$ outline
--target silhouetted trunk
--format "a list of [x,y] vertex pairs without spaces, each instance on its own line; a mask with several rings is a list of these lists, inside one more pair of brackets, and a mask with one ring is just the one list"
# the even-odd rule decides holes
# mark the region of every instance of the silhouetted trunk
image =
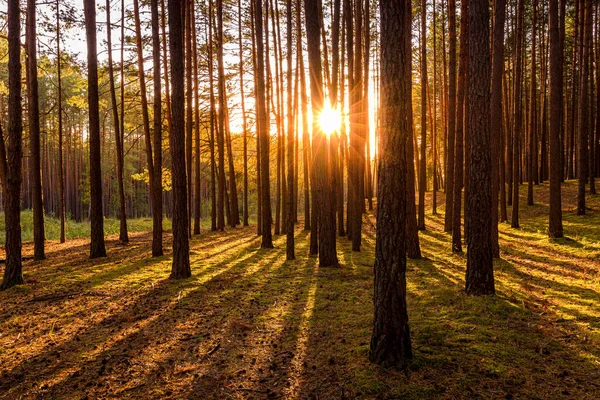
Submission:
[[493,15],[494,19],[493,28],[493,43],[492,66],[491,89],[490,127],[491,143],[491,161],[492,197],[492,224],[491,229],[492,251],[493,257],[499,258],[498,227],[498,198],[500,186],[499,167],[504,169],[504,163],[500,163],[501,155],[503,148],[501,139],[503,136],[502,122],[503,118],[502,111],[502,78],[504,59],[504,47],[505,13],[506,4],[505,0],[494,0],[493,6],[494,8]]
[[185,110],[184,93],[184,40],[183,29],[184,25],[182,9],[183,0],[168,0],[170,62],[171,66],[172,100],[171,108],[172,118],[172,129],[170,133],[170,141],[172,172],[173,208],[172,226],[173,236],[173,260],[170,278],[179,279],[191,276],[189,257],[189,246],[187,208],[186,174],[185,153],[185,137],[184,114]]
[[[316,198],[315,202],[319,207],[318,237],[319,241],[319,266],[324,267],[338,267],[336,244],[336,235],[335,212],[331,198],[330,170],[328,152],[328,139],[322,130],[317,118],[313,118],[313,144],[315,148],[315,157],[313,161],[314,175],[316,179],[313,192]],[[323,108],[324,103],[320,45],[318,11],[320,7],[320,0],[304,0],[310,80],[311,102],[314,117],[318,116]]]
[[257,162],[260,162],[260,172],[261,182],[260,193],[262,209],[261,211],[262,233],[261,248],[273,248],[271,226],[272,220],[270,200],[269,163],[269,150],[270,146],[269,142],[270,138],[267,118],[265,96],[265,58],[263,32],[263,15],[262,0],[255,0],[255,20],[257,59],[257,88],[256,92],[257,102],[257,119],[260,151]]
[[106,252],[104,240],[102,199],[102,182],[101,159],[100,133],[99,110],[98,79],[96,33],[96,6],[94,0],[84,0],[84,10],[86,31],[87,47],[88,73],[89,138],[90,176],[90,209],[91,235],[90,258],[106,257]]
[[578,182],[577,211],[577,215],[586,215],[586,210],[585,192],[589,174],[588,167],[588,147],[590,123],[589,118],[589,100],[588,96],[589,90],[590,62],[590,58],[592,27],[592,12],[591,1],[584,1],[580,7],[585,7],[581,10],[583,16],[582,20],[583,24],[583,41],[581,47],[581,77],[579,93],[578,126],[577,144]]
[[447,114],[447,149],[446,172],[446,178],[445,193],[446,191],[444,230],[446,232],[451,232],[453,223],[453,212],[454,208],[453,204],[454,196],[454,166],[455,162],[454,158],[454,149],[456,125],[456,26],[456,4],[455,0],[448,0],[449,45],[448,68],[448,91]]
[[420,40],[420,82],[421,86],[420,90],[421,100],[421,116],[420,123],[421,133],[420,137],[419,182],[418,188],[419,192],[418,219],[418,230],[425,230],[425,194],[427,183],[427,169],[426,154],[427,148],[426,144],[427,126],[427,35],[427,23],[426,14],[427,4],[426,0],[421,0],[421,14],[420,19],[421,23]]
[[[296,18],[297,22],[296,29],[296,48],[299,65],[301,109],[302,117],[302,144],[303,166],[304,194],[304,230],[311,230],[312,214],[311,216],[310,189],[310,163],[311,149],[310,136],[308,124],[308,99],[306,91],[306,83],[304,65],[304,59],[302,47],[302,30],[301,7],[300,0],[297,0],[296,7]],[[313,250],[313,232],[311,232],[310,247],[310,254],[317,254],[318,250],[317,245]]]
[[532,0],[532,5],[533,9],[532,16],[531,64],[530,83],[529,126],[529,148],[528,153],[529,153],[527,165],[528,171],[528,188],[527,205],[534,205],[534,195],[533,190],[534,176],[537,172],[535,166],[534,159],[537,159],[536,145],[537,137],[537,81],[536,77],[537,41],[537,0]]
[[[457,97],[456,120],[455,147],[454,158],[455,163],[454,168],[454,186],[452,240],[452,252],[457,253],[462,252],[461,218],[463,185],[464,179],[464,162],[465,120],[466,94],[468,89],[466,80],[469,58],[469,49],[468,18],[461,18],[459,59]],[[468,0],[461,1],[461,15],[468,16]],[[467,201],[465,190],[465,202]],[[466,221],[466,212],[465,214],[465,223]]]
[[44,208],[42,196],[41,165],[40,142],[40,121],[38,87],[37,58],[36,13],[36,4],[35,0],[27,0],[26,38],[27,54],[28,108],[28,116],[30,140],[31,170],[32,175],[30,179],[33,210],[34,259],[39,261],[46,258],[44,247],[45,238],[44,229]]
[[162,225],[163,211],[162,186],[162,115],[161,92],[160,46],[158,0],[151,0],[151,29],[152,33],[154,94],[153,114],[154,120],[153,128],[154,154],[153,160],[154,174],[155,178],[151,189],[152,193],[153,232],[152,249],[152,257],[163,256],[162,236],[163,237]]
[[249,220],[248,207],[248,172],[247,149],[247,124],[244,91],[244,71],[243,54],[242,31],[242,15],[241,0],[238,0],[238,12],[239,16],[238,25],[239,49],[239,56],[240,62],[239,66],[240,82],[240,91],[242,114],[243,123],[242,127],[243,131],[242,135],[243,137],[243,226],[249,226],[248,218]]
[[468,20],[469,48],[469,80],[474,83],[469,85],[466,97],[469,137],[471,148],[469,183],[470,192],[468,197],[470,222],[467,246],[466,294],[474,295],[486,295],[495,293],[491,236],[492,218],[492,171],[490,121],[490,86],[491,70],[490,43],[490,13],[488,0],[469,0]]
[[185,94],[186,98],[185,146],[186,154],[187,199],[187,209],[189,233],[190,237],[192,232],[192,202],[193,176],[192,172],[193,162],[193,137],[194,133],[193,128],[193,112],[194,108],[193,101],[193,84],[192,80],[193,68],[193,42],[192,38],[193,12],[193,0],[187,0],[185,3],[185,46],[185,70],[186,90]]
[[561,179],[562,175],[561,164],[558,160],[562,158],[560,140],[560,134],[563,94],[563,90],[562,61],[564,57],[560,47],[559,33],[558,0],[549,0],[549,20],[550,70],[550,114],[549,136],[550,154],[550,174],[549,178],[550,182],[549,227],[548,233],[550,238],[558,238],[563,237],[562,215],[561,202]]
[[292,25],[292,0],[286,0],[287,32],[287,103],[287,184],[288,188],[287,209],[287,225],[286,230],[287,234],[286,243],[286,259],[291,260],[295,259],[294,237],[294,206],[293,208],[294,196],[294,120],[292,99],[293,79],[292,60],[293,52],[292,48],[293,44]]
[[381,120],[378,183],[377,233],[375,256],[374,301],[374,318],[369,357],[372,362],[388,367],[405,367],[412,354],[406,299],[405,219],[406,215],[406,197],[403,193],[407,184],[407,168],[412,168],[412,163],[406,150],[412,134],[411,65],[411,2],[407,0],[380,0],[381,29]]
[[199,86],[200,78],[198,70],[198,47],[196,29],[195,17],[192,17],[193,60],[194,78],[195,81],[194,88],[194,111],[195,115],[194,136],[194,151],[195,155],[194,170],[194,225],[193,232],[195,235],[200,234],[201,202],[201,191],[200,144],[200,103]]
[[512,205],[511,228],[519,228],[519,180],[521,163],[520,152],[520,145],[522,133],[523,116],[522,93],[523,60],[524,24],[524,0],[519,0],[517,14],[516,55],[516,62],[514,82],[514,102],[513,106],[514,112],[514,124],[512,146],[512,160],[513,164],[512,173],[512,183],[513,187],[512,198]]
[[213,25],[213,21],[212,0],[209,0],[208,31],[208,70],[209,80],[210,102],[210,137],[209,141],[210,155],[210,163],[211,177],[210,181],[211,203],[211,230],[216,231],[218,226],[217,221],[216,176],[215,147],[215,124],[216,114],[215,99],[213,78],[213,33],[212,29]]
[[217,206],[217,230],[223,230],[225,225],[225,205],[224,201],[225,191],[225,145],[224,140],[225,118],[225,108],[224,104],[226,100],[225,95],[225,82],[223,60],[223,11],[222,0],[217,0],[217,47],[218,81],[218,98],[219,102],[217,135],[218,171]]
[[7,7],[8,39],[8,78],[9,82],[8,105],[8,126],[6,156],[2,161],[6,176],[4,206],[6,238],[5,242],[6,260],[3,279],[0,285],[0,291],[23,283],[21,252],[20,198],[22,178],[21,166],[22,158],[22,120],[20,42],[20,0],[8,0]]

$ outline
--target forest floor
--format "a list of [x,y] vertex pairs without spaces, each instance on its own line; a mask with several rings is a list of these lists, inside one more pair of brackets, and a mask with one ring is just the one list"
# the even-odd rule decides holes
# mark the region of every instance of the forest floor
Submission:
[[[408,308],[415,356],[407,371],[387,370],[370,364],[367,359],[371,332],[374,247],[374,213],[365,215],[362,253],[353,253],[346,238],[338,240],[339,269],[319,269],[315,258],[307,257],[309,234],[296,227],[297,261],[285,262],[285,236],[276,236],[274,250],[260,250],[254,227],[229,229],[222,233],[204,232],[191,241],[192,278],[182,281],[169,281],[170,257],[150,258],[151,233],[132,233],[129,246],[119,246],[115,236],[108,238],[108,259],[88,260],[88,239],[73,239],[64,244],[48,242],[48,261],[23,263],[26,284],[0,293],[0,398],[166,398],[231,399],[300,398],[325,399],[358,398],[490,398],[591,399],[600,397],[600,196],[589,196],[589,215],[575,216],[576,182],[568,182],[563,189],[565,239],[547,240],[548,185],[536,187],[534,206],[526,206],[526,187],[522,186],[521,230],[500,224],[501,259],[495,261],[496,296],[471,298],[463,294],[466,256],[450,253],[451,236],[443,232],[443,206],[436,217],[427,209],[427,231],[420,232],[423,260],[408,262]],[[33,252],[29,242],[24,247],[25,256]]]

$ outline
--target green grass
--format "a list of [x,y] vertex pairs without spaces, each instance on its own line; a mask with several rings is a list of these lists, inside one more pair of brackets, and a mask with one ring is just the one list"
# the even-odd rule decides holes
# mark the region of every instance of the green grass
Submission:
[[[90,234],[90,225],[89,221],[77,222],[73,220],[66,220],[65,225],[65,234],[67,239],[89,238]],[[33,242],[33,212],[30,210],[21,211],[22,242]],[[60,240],[60,219],[48,215],[44,218],[46,238],[48,240]],[[128,232],[144,232],[152,229],[152,218],[139,218],[135,219],[128,219]],[[119,233],[120,225],[120,220],[113,218],[104,218],[104,230],[106,235],[115,235]],[[0,213],[0,245],[5,245],[5,224],[4,213]],[[171,221],[165,218],[163,225],[164,229],[171,229]]]
[[[309,234],[296,227],[296,261],[285,261],[285,236],[275,236],[275,250],[260,249],[254,226],[215,232],[204,231],[190,241],[192,278],[182,281],[169,281],[170,256],[150,258],[150,234],[132,235],[132,243],[121,247],[112,235],[107,242],[109,258],[88,260],[88,241],[75,239],[64,245],[49,243],[48,260],[38,263],[26,261],[24,266],[26,285],[0,293],[0,392],[9,398],[30,397],[59,398],[263,398],[480,399],[595,399],[600,389],[600,197],[590,195],[588,216],[575,216],[576,182],[567,182],[563,190],[565,239],[551,240],[546,237],[548,185],[536,186],[534,206],[525,206],[526,189],[522,186],[521,229],[512,229],[505,222],[500,225],[501,259],[495,260],[496,296],[472,297],[464,295],[465,256],[450,253],[451,236],[443,232],[443,208],[436,217],[427,210],[427,230],[419,233],[424,260],[408,260],[408,307],[414,357],[407,370],[386,370],[367,362],[373,311],[374,213],[365,215],[362,252],[353,252],[346,238],[338,238],[339,269],[318,268],[316,258],[307,256]],[[165,243],[168,254],[170,238],[167,234]]]

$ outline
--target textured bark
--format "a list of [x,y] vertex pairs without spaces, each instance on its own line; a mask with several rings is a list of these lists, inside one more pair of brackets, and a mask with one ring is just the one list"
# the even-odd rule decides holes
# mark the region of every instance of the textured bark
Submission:
[[258,132],[260,147],[259,155],[261,184],[260,187],[260,193],[262,209],[261,212],[262,235],[261,248],[273,248],[271,227],[272,221],[270,198],[269,165],[269,137],[265,99],[265,58],[263,32],[263,9],[261,0],[255,0],[255,22],[257,57],[257,79],[256,100]]
[[513,121],[514,126],[513,130],[512,151],[512,203],[511,228],[519,228],[519,189],[521,164],[520,151],[520,147],[522,132],[523,117],[522,94],[523,58],[524,26],[524,0],[519,0],[517,14],[516,57],[514,84],[514,97],[513,112],[514,116]]
[[20,9],[19,0],[9,0],[7,6],[8,38],[8,78],[9,82],[8,107],[8,123],[6,159],[2,158],[2,164],[5,168],[5,191],[4,206],[6,239],[5,244],[6,260],[3,279],[0,285],[0,291],[23,283],[21,252],[22,248],[20,218],[20,198],[22,178],[21,166],[22,156],[22,120],[20,42]]
[[[414,131],[411,129],[409,140],[406,146],[407,178],[405,195],[407,199],[406,200],[406,252],[409,258],[414,259],[421,259],[421,253],[417,225],[416,205],[415,174],[414,160],[415,156],[414,141]],[[410,119],[412,122],[412,107],[410,110]]]
[[448,0],[449,45],[448,70],[448,91],[447,114],[447,149],[446,172],[446,184],[445,189],[446,193],[445,206],[444,232],[452,232],[453,219],[452,215],[453,213],[454,180],[454,150],[456,123],[456,46],[456,4],[455,0]]
[[[300,0],[296,1],[296,18],[297,22],[296,27],[296,48],[299,66],[300,84],[300,96],[302,119],[302,150],[303,164],[304,196],[304,231],[311,230],[312,215],[311,214],[310,189],[311,177],[310,173],[311,157],[311,147],[308,120],[308,99],[306,91],[306,81],[304,67],[304,59],[302,47],[302,32],[301,5]],[[310,254],[317,254],[318,249],[313,253],[313,240],[312,242],[313,233],[311,232],[311,242]]]
[[184,0],[168,0],[169,43],[171,71],[172,97],[171,111],[172,115],[172,128],[170,132],[170,143],[172,168],[173,214],[172,220],[173,242],[173,260],[170,279],[181,279],[191,276],[189,257],[189,247],[187,205],[186,176],[185,149],[185,133],[184,114],[185,110],[184,91],[184,45],[182,4]]
[[112,29],[110,15],[110,1],[107,0],[106,6],[107,28],[107,37],[108,57],[108,68],[112,115],[115,134],[117,162],[117,176],[119,196],[119,210],[120,230],[119,241],[124,244],[129,242],[127,229],[126,210],[123,174],[124,159],[123,144],[121,126],[119,119],[119,110],[117,104],[114,77],[114,70],[112,56],[112,38],[111,31]]
[[501,139],[503,136],[502,122],[503,118],[502,111],[502,79],[504,60],[504,44],[505,16],[506,0],[494,0],[494,8],[493,39],[492,69],[491,86],[491,100],[490,119],[492,122],[490,126],[491,132],[492,188],[492,232],[491,236],[492,244],[492,252],[495,259],[500,257],[498,238],[498,198],[500,186],[500,171],[499,167],[504,168],[504,163],[500,164],[500,161],[503,150]]
[[153,127],[154,155],[153,160],[154,174],[154,178],[152,189],[152,204],[153,226],[152,257],[163,256],[163,247],[162,242],[163,232],[162,223],[163,211],[162,188],[162,116],[161,93],[160,45],[158,0],[151,0],[151,23],[153,55],[154,92],[153,109],[154,122]]
[[[316,178],[314,191],[319,210],[318,234],[319,244],[319,266],[324,267],[335,267],[339,266],[337,257],[335,209],[331,197],[331,173],[329,165],[329,142],[318,122],[318,118],[313,118],[313,145],[315,149],[315,157],[313,161],[314,174]],[[320,7],[320,0],[305,0],[305,17],[310,81],[312,114],[316,116],[323,110],[324,101],[319,31],[318,11]]]
[[42,260],[46,258],[44,247],[45,242],[44,223],[44,206],[42,196],[41,163],[40,144],[40,122],[37,59],[36,13],[36,4],[35,0],[27,0],[26,38],[27,50],[28,106],[28,116],[30,140],[31,170],[32,175],[30,179],[33,211],[34,258],[34,260]]
[[426,0],[421,0],[420,20],[421,24],[420,39],[420,82],[421,108],[420,125],[421,129],[420,140],[419,179],[418,189],[419,195],[417,228],[420,230],[425,230],[425,195],[427,183],[427,167],[426,154],[427,148],[426,144],[427,126],[427,41],[427,27],[426,10],[427,4]]
[[[459,59],[457,97],[456,118],[455,146],[454,159],[454,179],[452,240],[452,252],[457,253],[462,252],[461,220],[463,184],[465,175],[463,175],[464,169],[464,158],[465,124],[464,122],[467,92],[466,75],[468,74],[469,54],[468,48],[469,44],[468,23],[468,18],[461,18]],[[461,1],[461,15],[468,16],[468,0]],[[465,203],[467,201],[465,192]]]
[[105,257],[106,253],[104,240],[102,196],[101,150],[100,139],[99,108],[98,79],[96,33],[96,8],[94,0],[84,0],[84,9],[87,44],[88,76],[89,133],[90,181],[90,209],[91,235],[90,258]]
[[485,0],[470,0],[468,16],[469,22],[469,74],[471,81],[478,83],[469,85],[466,104],[468,108],[467,115],[469,119],[468,126],[471,146],[470,161],[471,165],[469,179],[470,194],[467,199],[469,203],[469,217],[471,221],[467,243],[466,293],[473,295],[487,295],[495,293],[493,270],[493,262],[491,236],[492,218],[491,214],[492,202],[492,191],[491,178],[492,172],[490,124],[490,81],[491,75],[490,38],[490,19],[489,2]]
[[[563,237],[563,233],[561,199],[561,178],[563,173],[559,159],[562,159],[560,140],[561,121],[563,93],[562,61],[550,62],[550,114],[549,136],[550,154],[550,173],[549,178],[550,182],[549,227],[548,233],[550,238],[558,238]],[[561,49],[559,35],[558,0],[549,0],[549,28],[550,60],[563,60],[563,55]]]
[[407,0],[394,1],[388,0],[380,0],[381,29],[381,121],[378,187],[377,229],[374,288],[374,318],[369,357],[372,362],[388,367],[405,367],[412,354],[406,302],[406,273],[405,240],[406,196],[402,194],[407,184],[407,168],[412,168],[406,151],[412,135],[411,64],[411,3]]
[[193,198],[192,194],[193,184],[193,136],[194,132],[193,127],[193,112],[194,108],[193,103],[193,84],[192,80],[193,68],[193,42],[192,38],[193,12],[193,0],[185,0],[185,33],[185,82],[186,90],[185,95],[186,99],[185,120],[185,142],[186,164],[187,192],[187,210],[189,234],[191,238],[192,229],[192,202]]

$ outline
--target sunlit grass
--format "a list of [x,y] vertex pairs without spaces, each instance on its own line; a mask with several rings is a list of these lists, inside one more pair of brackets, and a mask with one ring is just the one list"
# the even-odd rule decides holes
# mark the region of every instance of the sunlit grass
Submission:
[[[132,233],[130,245],[119,246],[115,235],[107,237],[108,259],[88,260],[89,239],[72,239],[62,245],[50,240],[46,262],[24,262],[25,285],[0,293],[0,391],[11,399],[26,396],[53,398],[93,397],[176,398],[511,398],[594,398],[600,390],[600,227],[600,197],[590,196],[588,216],[575,216],[576,182],[568,182],[563,189],[565,239],[547,239],[547,185],[536,186],[536,206],[521,206],[521,229],[511,229],[507,223],[500,224],[501,259],[495,260],[496,296],[479,298],[463,295],[466,256],[450,253],[451,236],[443,232],[443,206],[438,216],[427,215],[427,230],[419,234],[424,260],[408,260],[407,289],[414,358],[407,371],[384,370],[367,362],[372,318],[372,291],[376,216],[369,212],[365,218],[362,252],[352,252],[347,238],[338,238],[339,269],[318,269],[316,258],[308,256],[309,233],[296,228],[296,261],[285,261],[285,235],[274,237],[275,250],[259,249],[260,240],[253,227],[203,233],[191,240],[192,279],[170,282],[170,235],[165,234],[165,256],[153,260],[150,253],[151,233]],[[26,242],[23,254],[30,254],[33,246]]]

